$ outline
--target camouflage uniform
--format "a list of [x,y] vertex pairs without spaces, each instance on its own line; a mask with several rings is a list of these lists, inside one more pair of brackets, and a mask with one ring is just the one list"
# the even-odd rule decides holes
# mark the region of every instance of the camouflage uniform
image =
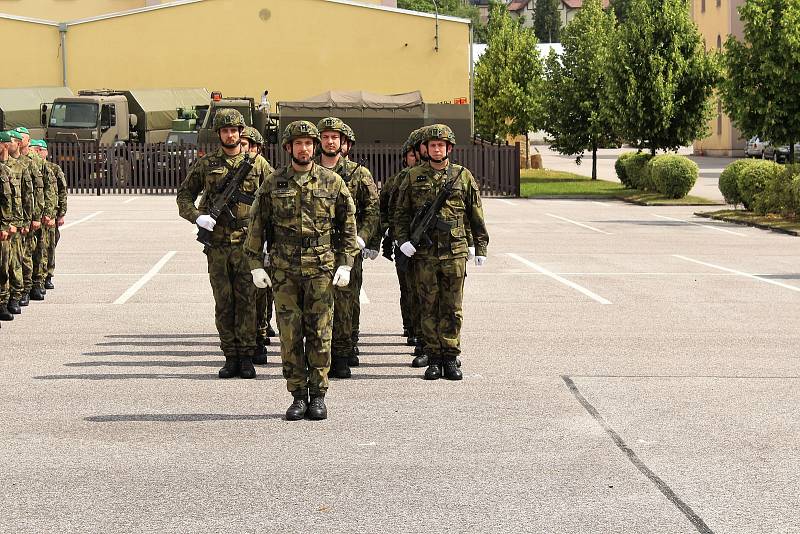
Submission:
[[[262,346],[268,343],[269,338],[268,334],[268,330],[273,314],[274,296],[272,286],[264,289],[256,288],[256,310],[258,327],[257,340],[257,345]],[[264,157],[259,154],[255,159],[254,166],[260,176],[266,177],[272,173],[274,169]]]
[[447,182],[456,179],[451,194],[439,212],[439,218],[450,226],[450,231],[434,229],[428,234],[434,244],[430,247],[419,247],[413,257],[414,271],[420,299],[421,333],[424,339],[426,353],[433,362],[454,361],[460,353],[460,331],[463,317],[462,310],[463,289],[468,251],[467,226],[475,239],[476,255],[485,257],[488,244],[488,234],[485,226],[478,184],[469,170],[452,163],[445,169],[439,172],[428,165],[414,166],[400,185],[394,220],[398,243],[406,243],[409,239],[411,222],[414,216],[427,201],[432,201]]
[[[11,258],[11,264],[9,269],[10,301],[19,302],[25,294],[25,272],[32,276],[32,264],[27,263],[26,258],[31,257],[26,252],[28,245],[31,221],[35,218],[35,211],[32,178],[26,166],[18,159],[9,156],[6,164],[12,174],[11,185],[15,195],[19,200],[18,218],[15,225],[18,229],[17,233],[12,237],[11,244],[12,251]],[[22,234],[22,230],[27,230],[26,234]]]
[[[338,175],[314,163],[309,172],[299,173],[290,165],[276,171],[266,178],[257,194],[250,218],[250,232],[245,243],[245,249],[251,260],[251,269],[262,268],[264,233],[270,233],[270,272],[274,292],[277,320],[280,335],[283,375],[287,381],[287,388],[297,399],[309,392],[313,395],[324,395],[328,387],[328,372],[330,367],[333,306],[332,278],[336,266],[353,266],[353,257],[359,252],[356,244],[355,207],[347,187]],[[332,231],[337,231],[341,239],[333,246],[331,241]]]
[[[48,255],[52,242],[55,237],[55,227],[48,227],[43,221],[33,256],[33,287],[41,292],[43,290],[48,273],[49,260]],[[54,220],[56,216],[58,201],[58,189],[57,178],[46,161],[40,155],[36,154],[34,160],[39,167],[43,180],[43,195],[42,218],[47,217]]]
[[[227,359],[251,358],[255,355],[257,328],[255,293],[250,274],[249,264],[241,246],[247,236],[250,204],[241,202],[236,205],[234,219],[224,213],[214,227],[211,239],[211,246],[206,250],[209,276],[214,296],[216,325],[220,338],[220,346]],[[244,159],[244,153],[229,157],[220,149],[199,159],[192,167],[178,190],[177,201],[180,216],[195,224],[200,215],[206,215],[220,194],[228,176]],[[258,169],[254,167],[242,184],[241,192],[253,196],[264,178],[264,166]],[[202,197],[197,209],[194,202],[202,192]]]
[[[11,183],[12,178],[11,173],[2,161],[0,161],[0,231],[9,232],[11,226],[13,226],[18,216],[15,212],[18,208],[14,190]],[[9,272],[11,257],[11,241],[14,235],[9,235],[8,239],[4,240],[0,240],[0,312],[7,313],[5,309],[10,296],[9,277]]]
[[[67,191],[68,187],[65,175],[60,166],[53,162],[46,162],[51,173],[56,177],[57,191],[56,219],[61,218],[65,216],[67,212]],[[53,230],[52,237],[48,251],[48,274],[47,278],[49,279],[54,275],[55,267],[55,251],[60,238],[60,229],[58,223]]]
[[[397,174],[387,179],[381,188],[380,195],[381,236],[388,232],[391,244],[394,240],[395,232],[393,226],[393,213],[397,198],[398,185],[404,180],[410,169],[405,168]],[[400,288],[400,302],[402,321],[404,330],[408,331],[410,337],[413,337],[414,327],[414,315],[413,296],[414,292],[412,275],[410,271],[404,272],[397,267],[396,271]],[[393,251],[395,246],[391,245]]]

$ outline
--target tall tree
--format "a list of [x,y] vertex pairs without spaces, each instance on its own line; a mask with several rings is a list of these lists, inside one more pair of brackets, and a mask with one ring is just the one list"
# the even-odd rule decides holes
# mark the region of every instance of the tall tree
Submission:
[[544,129],[552,138],[551,148],[568,155],[578,155],[578,163],[584,150],[592,150],[592,179],[597,179],[597,148],[613,137],[613,123],[607,109],[603,105],[605,80],[609,49],[614,35],[615,21],[613,11],[604,12],[600,0],[586,0],[578,15],[561,31],[563,54],[560,58],[553,50],[545,63],[545,78]]
[[758,135],[767,138],[774,144],[790,144],[790,162],[795,162],[794,143],[800,140],[800,101],[797,96],[800,92],[800,3],[794,0],[749,0],[739,8],[739,14],[744,26],[744,40],[740,41],[731,35],[726,42],[722,61],[726,75],[719,87],[725,111],[731,118],[734,125],[748,137]]
[[626,140],[655,154],[656,150],[674,150],[706,135],[711,114],[711,98],[718,75],[717,61],[705,49],[697,27],[691,19],[687,0],[630,0],[625,21],[619,26],[609,55],[607,93],[607,107],[615,113],[616,129]]
[[559,37],[561,25],[561,18],[559,12],[559,5],[561,0],[536,0],[535,7],[533,24],[535,34],[539,41],[550,43],[559,42]]
[[536,47],[537,41],[532,31],[521,27],[508,13],[504,4],[498,3],[492,4],[489,22],[489,37],[487,49],[476,64],[475,95],[476,131],[485,138],[492,139],[503,138],[507,135],[525,134],[541,126],[541,95],[543,91],[543,66]]

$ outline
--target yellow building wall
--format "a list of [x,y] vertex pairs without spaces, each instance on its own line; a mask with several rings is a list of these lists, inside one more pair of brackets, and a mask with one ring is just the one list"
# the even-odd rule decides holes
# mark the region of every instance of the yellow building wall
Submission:
[[427,102],[451,101],[455,98],[469,97],[469,25],[441,19],[439,23],[439,52],[434,51],[435,19],[317,0],[207,0],[201,2],[69,26],[68,38],[69,85],[73,90],[102,87],[120,88],[203,87],[233,96],[260,96],[265,88],[270,90],[270,101],[295,100],[329,90],[362,90],[380,93],[396,93],[420,89]]
[[[21,16],[63,22],[114,12],[144,7],[148,4],[148,0],[0,0],[0,13],[4,13]],[[158,3],[150,0],[150,4]]]
[[[62,75],[59,32],[56,26],[14,20],[0,17],[0,35],[5,43],[25,43],[14,47],[14,51],[6,48],[3,57],[0,61],[3,65],[3,74],[0,78],[0,88],[11,88],[37,86],[62,86]],[[19,57],[20,61],[13,61],[14,54]]]

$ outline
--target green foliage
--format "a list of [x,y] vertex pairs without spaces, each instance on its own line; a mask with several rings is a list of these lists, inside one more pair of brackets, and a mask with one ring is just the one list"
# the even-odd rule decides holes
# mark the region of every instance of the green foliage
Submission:
[[651,159],[649,163],[651,182],[658,192],[670,198],[684,198],[695,184],[699,174],[699,169],[696,163],[683,156],[672,154],[662,154]]
[[742,202],[738,187],[739,176],[747,167],[754,163],[754,160],[748,159],[740,159],[728,165],[722,172],[719,178],[719,189],[727,203],[735,205]]
[[758,214],[763,215],[770,213],[774,214],[787,215],[794,212],[793,196],[791,191],[792,179],[793,177],[791,172],[783,167],[779,172],[775,172],[767,177],[763,191],[755,196],[753,204],[753,211]]
[[[477,7],[464,2],[461,0],[437,0],[439,14],[471,19],[473,30],[473,38],[475,43],[485,43],[487,36],[486,26],[480,20],[480,14]],[[436,11],[433,0],[397,0],[397,8],[430,13],[435,13]]]
[[541,60],[536,51],[536,39],[531,30],[523,28],[511,18],[503,4],[495,3],[491,9],[489,25],[489,42],[485,52],[478,61],[475,70],[475,111],[476,131],[486,139],[504,138],[508,135],[524,134],[541,126],[543,82],[543,68]]
[[628,178],[627,174],[625,170],[625,161],[633,155],[637,154],[637,152],[626,152],[619,156],[615,163],[615,169],[617,176],[622,184],[626,187],[633,187]]
[[704,49],[702,37],[690,16],[687,0],[629,0],[624,23],[620,24],[614,37],[608,64],[607,107],[616,115],[617,132],[634,145],[649,149],[654,155],[656,150],[674,150],[706,135],[710,116],[712,91],[718,77],[717,61]]
[[[605,84],[607,57],[615,25],[613,14],[604,12],[600,0],[587,0],[578,14],[562,31],[563,56],[559,57],[553,50],[545,63],[545,80],[544,128],[552,138],[551,147],[560,153],[571,155],[582,154],[584,150],[596,151],[597,147],[606,144],[612,136],[613,121],[603,106],[603,88]],[[596,165],[593,165],[593,178],[596,178]]]
[[768,181],[775,175],[783,171],[783,167],[776,163],[770,161],[760,160],[756,160],[750,165],[745,167],[739,175],[737,184],[741,201],[746,209],[751,210],[755,207],[755,202],[756,196],[763,192]]
[[722,61],[726,75],[720,83],[720,92],[725,112],[730,116],[733,124],[747,136],[759,135],[768,139],[776,146],[786,144],[793,146],[800,138],[800,101],[797,97],[800,92],[800,2],[784,0],[747,0],[739,9],[739,15],[744,27],[744,40],[740,41],[730,35],[725,45]]
[[533,25],[535,35],[540,42],[551,43],[555,43],[559,42],[559,34],[561,27],[561,18],[559,12],[559,6],[560,0],[536,0],[535,7]]
[[624,22],[627,17],[627,11],[630,0],[611,0],[609,9],[612,10],[615,15],[616,19],[620,22]]
[[624,166],[625,172],[628,182],[626,186],[636,189],[645,190],[655,190],[650,184],[650,180],[648,163],[652,157],[649,153],[637,152],[625,158],[622,164]]

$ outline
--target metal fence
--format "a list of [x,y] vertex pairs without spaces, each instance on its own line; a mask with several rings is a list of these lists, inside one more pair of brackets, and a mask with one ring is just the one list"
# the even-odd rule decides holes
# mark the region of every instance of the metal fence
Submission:
[[[54,142],[49,144],[51,159],[63,168],[71,193],[95,194],[174,194],[193,162],[207,152],[217,150],[215,145],[206,146],[128,143],[112,146],[99,145],[95,142]],[[520,146],[477,144],[461,145],[454,148],[451,160],[467,167],[476,178],[484,196],[518,196],[520,179]],[[381,144],[367,145],[356,145],[350,157],[355,161],[362,162],[372,173],[379,186],[403,167],[400,146]],[[288,164],[288,155],[277,146],[269,145],[264,156],[276,167]]]

